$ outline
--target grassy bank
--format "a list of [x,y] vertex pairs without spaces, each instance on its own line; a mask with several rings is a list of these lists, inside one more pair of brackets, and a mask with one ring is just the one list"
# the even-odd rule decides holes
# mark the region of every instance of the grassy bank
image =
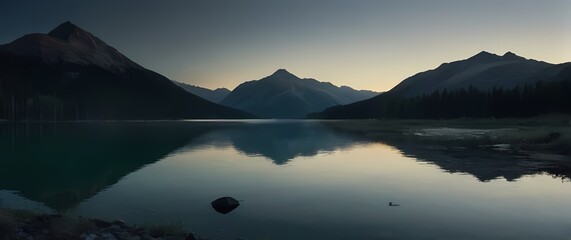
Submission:
[[382,140],[388,138],[399,138],[414,141],[427,141],[433,143],[439,143],[480,147],[504,145],[512,150],[533,151],[543,151],[567,155],[571,155],[571,116],[564,115],[562,116],[546,116],[523,119],[466,119],[444,120],[360,120],[330,121],[323,123],[332,129],[375,140]]

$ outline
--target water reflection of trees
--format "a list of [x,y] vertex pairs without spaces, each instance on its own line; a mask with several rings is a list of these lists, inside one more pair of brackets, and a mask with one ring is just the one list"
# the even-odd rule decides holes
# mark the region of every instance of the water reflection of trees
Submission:
[[571,179],[571,159],[567,156],[557,156],[546,154],[541,157],[534,156],[528,153],[520,152],[502,151],[488,147],[476,146],[464,142],[444,141],[435,141],[432,139],[424,139],[398,131],[393,130],[385,132],[377,133],[372,136],[365,132],[353,131],[349,131],[344,128],[335,127],[340,125],[328,125],[334,131],[352,135],[373,142],[378,142],[392,146],[400,150],[403,155],[414,158],[418,161],[424,162],[436,165],[447,172],[454,173],[464,173],[472,175],[482,182],[486,182],[494,179],[503,178],[509,181],[514,181],[526,175],[544,174],[549,174],[556,178],[561,178],[563,181]]
[[499,178],[514,181],[526,175],[545,173],[564,180],[571,178],[571,162],[568,158],[551,160],[530,157],[525,155],[430,141],[425,141],[393,131],[369,137],[362,133],[350,132],[316,123],[301,122],[268,124],[172,122],[148,123],[81,123],[0,125],[0,189],[16,191],[25,198],[43,203],[52,208],[61,210],[71,208],[117,182],[125,176],[159,160],[180,149],[220,143],[231,146],[245,154],[263,156],[277,165],[287,164],[291,159],[302,156],[313,156],[321,152],[333,151],[371,142],[378,142],[398,148],[403,154],[419,161],[437,165],[446,172],[469,174],[484,182]]
[[146,123],[132,124],[104,123],[95,124],[30,124],[4,125],[0,127],[0,189],[14,190],[26,198],[44,203],[48,206],[55,209],[67,209],[92,196],[111,185],[115,184],[124,176],[158,160],[186,144],[192,139],[210,130],[209,126],[193,127],[184,127],[174,124],[163,124],[160,128]]

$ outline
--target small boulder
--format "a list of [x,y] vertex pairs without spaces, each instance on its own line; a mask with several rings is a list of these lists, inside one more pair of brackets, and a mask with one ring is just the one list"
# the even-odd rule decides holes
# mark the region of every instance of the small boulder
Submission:
[[239,201],[231,197],[222,197],[220,198],[215,200],[211,202],[212,207],[218,212],[223,214],[227,214],[235,209],[240,205]]

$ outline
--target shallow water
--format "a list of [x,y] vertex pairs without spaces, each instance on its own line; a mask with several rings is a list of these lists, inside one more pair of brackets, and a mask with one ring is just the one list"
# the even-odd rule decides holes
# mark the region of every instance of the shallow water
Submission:
[[[419,143],[412,140],[388,137],[381,141],[335,131],[316,121],[185,121],[177,122],[98,123],[75,123],[8,125],[0,125],[0,197],[8,207],[62,211],[110,220],[121,219],[134,224],[153,223],[182,224],[185,229],[204,235],[228,239],[244,238],[249,239],[571,239],[571,182],[548,171],[531,170],[521,156],[504,151],[480,151]],[[242,201],[240,207],[225,216],[210,208],[210,201],[223,196],[232,196]],[[401,207],[388,207],[389,202],[399,203]]]

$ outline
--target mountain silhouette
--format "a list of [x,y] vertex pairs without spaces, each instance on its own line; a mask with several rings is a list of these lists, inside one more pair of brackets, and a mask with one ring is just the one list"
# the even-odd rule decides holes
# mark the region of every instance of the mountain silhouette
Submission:
[[142,67],[90,33],[69,22],[65,22],[47,34],[28,34],[10,43],[0,46],[0,119],[19,120],[80,120],[165,119],[205,118],[250,118],[254,116],[243,112],[215,104],[185,91],[164,76]]
[[225,88],[218,88],[213,90],[197,86],[179,82],[174,81],[175,85],[176,84],[185,90],[191,93],[210,101],[216,103],[218,103],[223,100],[226,96],[230,94],[231,91]]
[[0,46],[0,51],[9,53],[20,56],[34,57],[45,63],[54,63],[63,62],[74,63],[82,65],[95,65],[114,72],[125,71],[129,69],[143,69],[142,67],[126,57],[112,47],[90,33],[82,29],[68,21],[58,26],[47,34],[43,34],[35,33],[26,35],[8,44]]
[[[309,117],[326,118],[377,118],[385,116],[392,112],[395,116],[397,109],[410,112],[415,111],[412,115],[428,110],[426,106],[433,104],[426,98],[436,93],[441,101],[446,92],[461,95],[468,95],[468,91],[483,95],[495,89],[503,89],[502,96],[509,95],[505,92],[518,87],[520,92],[526,85],[533,86],[540,82],[552,83],[562,81],[568,78],[564,70],[571,67],[571,63],[553,64],[525,58],[509,52],[501,56],[483,51],[467,59],[441,65],[435,69],[416,74],[404,80],[389,91],[369,99],[342,106],[336,106],[329,108],[322,112],[313,114]],[[407,109],[403,109],[407,103],[406,99],[413,99],[418,97],[425,98],[417,105],[410,104]],[[483,104],[492,103],[488,100],[500,101],[492,98],[486,99],[473,97],[473,101],[479,101]],[[450,111],[456,113],[458,110],[448,109],[442,104],[441,112]],[[521,110],[519,115],[533,115],[532,111],[524,114]],[[536,94],[541,94],[536,87]],[[446,102],[446,104],[455,105],[452,103]],[[568,85],[560,84],[564,87]]]
[[368,91],[358,91],[346,86],[338,87],[328,82],[320,82],[314,79],[302,79],[292,74],[284,69],[280,69],[271,75],[260,80],[250,81],[241,84],[219,103],[223,105],[249,112],[261,117],[268,118],[303,118],[309,113],[323,110],[328,107],[350,103],[373,97],[379,93]]
[[496,87],[510,88],[527,83],[534,83],[538,81],[551,79],[559,73],[566,66],[570,64],[551,64],[544,62],[528,59],[518,56],[511,52],[508,52],[502,56],[497,55],[483,51],[465,60],[442,64],[438,68],[417,74],[404,80],[388,92],[401,96],[412,97],[424,94],[428,94],[438,90],[446,89],[449,91],[462,88],[467,88],[471,86],[477,89],[486,90]]

